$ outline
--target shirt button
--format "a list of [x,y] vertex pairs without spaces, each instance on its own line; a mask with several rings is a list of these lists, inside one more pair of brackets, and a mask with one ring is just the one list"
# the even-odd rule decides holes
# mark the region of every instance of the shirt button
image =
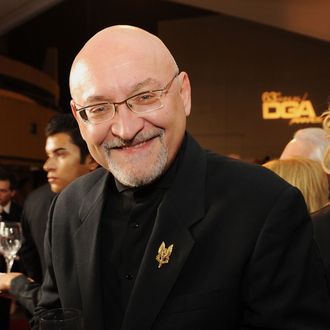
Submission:
[[130,280],[134,279],[133,278],[133,275],[131,274],[126,274],[125,277],[125,279]]

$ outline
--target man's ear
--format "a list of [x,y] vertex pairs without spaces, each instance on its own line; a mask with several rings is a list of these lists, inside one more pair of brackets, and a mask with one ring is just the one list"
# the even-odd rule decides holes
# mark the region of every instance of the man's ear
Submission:
[[16,190],[14,189],[10,191],[12,192],[10,194],[12,199],[16,194]]
[[87,166],[89,171],[94,171],[97,167],[98,169],[99,165],[90,154],[86,157],[85,164],[86,162]]
[[188,117],[190,115],[191,107],[191,88],[189,78],[187,74],[188,73],[182,72],[179,74],[182,75],[182,83],[180,93],[184,106],[186,116]]
[[74,104],[73,100],[71,100],[70,103],[71,110],[73,115],[77,121],[78,121],[76,109],[75,102]]

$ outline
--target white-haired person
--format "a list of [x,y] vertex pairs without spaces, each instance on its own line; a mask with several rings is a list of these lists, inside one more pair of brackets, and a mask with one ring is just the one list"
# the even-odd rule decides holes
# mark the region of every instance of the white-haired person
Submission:
[[329,145],[329,141],[327,138],[327,133],[320,127],[308,127],[300,129],[295,132],[293,137],[287,144],[280,155],[280,159],[286,159],[294,157],[301,157],[315,160],[322,163],[324,155]]

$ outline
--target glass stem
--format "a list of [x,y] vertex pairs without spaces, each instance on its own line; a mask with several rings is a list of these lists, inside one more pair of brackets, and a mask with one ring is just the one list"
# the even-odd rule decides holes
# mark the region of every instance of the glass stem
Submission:
[[6,260],[7,273],[10,273],[14,262],[14,259],[16,258],[12,257],[8,257],[4,259]]

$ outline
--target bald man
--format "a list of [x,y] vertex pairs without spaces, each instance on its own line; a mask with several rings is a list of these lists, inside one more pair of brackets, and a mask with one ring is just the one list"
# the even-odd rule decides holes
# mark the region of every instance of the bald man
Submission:
[[59,194],[51,208],[46,243],[47,273],[43,284],[41,300],[35,314],[34,328],[37,329],[38,317],[49,309],[59,307],[73,307],[82,310],[85,330],[120,329],[124,330],[259,329],[330,329],[330,305],[325,283],[323,266],[318,257],[312,237],[311,222],[301,192],[265,168],[205,151],[186,131],[186,122],[191,110],[191,92],[188,74],[180,71],[171,53],[159,38],[141,29],[130,26],[112,26],[99,32],[86,43],[74,60],[70,75],[71,107],[90,152],[102,168],[76,181]]
[[301,157],[310,159],[315,160],[322,163],[324,155],[329,145],[329,141],[327,138],[327,134],[322,128],[318,127],[309,127],[300,129],[295,132],[294,136],[288,143],[285,147],[279,159],[286,159],[294,157]]

